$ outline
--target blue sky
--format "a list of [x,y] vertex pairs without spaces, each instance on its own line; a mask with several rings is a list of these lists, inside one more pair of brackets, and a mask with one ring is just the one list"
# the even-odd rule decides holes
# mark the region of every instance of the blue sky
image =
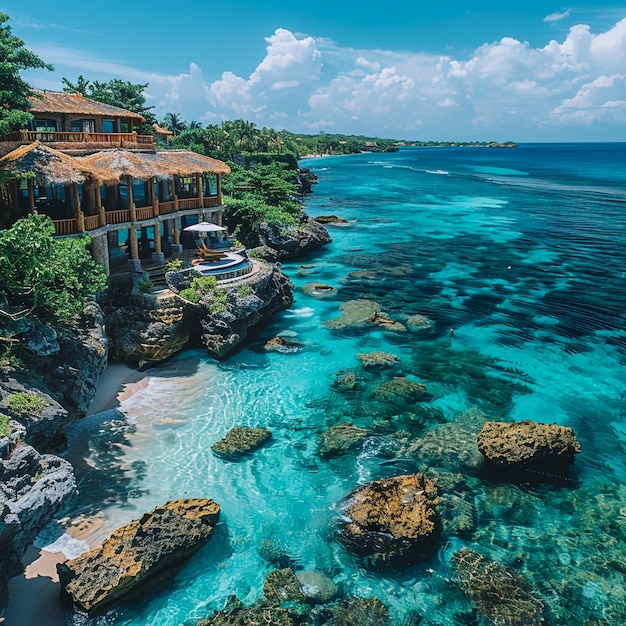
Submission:
[[533,1],[505,3],[499,0],[428,2],[397,0],[390,4],[362,0],[358,3],[324,0],[313,2],[240,0],[166,3],[113,0],[98,4],[75,0],[64,0],[61,8],[48,0],[0,0],[0,11],[10,15],[9,25],[31,50],[56,67],[54,73],[40,70],[23,74],[35,87],[61,89],[61,77],[106,80],[116,78],[149,84],[146,94],[159,119],[168,111],[208,124],[241,117],[263,126],[305,133],[345,132],[403,139],[533,141],[626,141],[626,2],[610,0],[585,1],[583,5],[564,5]]

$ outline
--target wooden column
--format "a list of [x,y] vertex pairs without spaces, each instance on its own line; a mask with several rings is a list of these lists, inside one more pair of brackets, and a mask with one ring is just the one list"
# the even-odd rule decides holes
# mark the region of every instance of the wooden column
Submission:
[[161,241],[161,237],[160,224],[156,223],[153,228],[154,230],[154,237],[155,253],[159,254],[160,253],[162,252]]
[[101,226],[106,226],[106,213],[104,207],[102,203],[101,191],[101,187],[98,183],[94,183],[94,192],[95,204],[99,218],[99,222]]
[[177,222],[176,218],[172,220],[173,224],[173,243],[176,244],[180,244],[180,235],[178,229]]
[[133,190],[132,181],[133,180],[131,176],[126,176],[128,198],[130,217],[131,222],[137,222],[136,209],[134,202]]
[[139,254],[137,236],[136,230],[132,225],[129,229],[130,258],[133,260],[139,260]]
[[222,205],[221,179],[220,174],[216,174],[216,193],[218,200],[218,204]]
[[29,213],[35,213],[35,202],[34,187],[35,187],[33,178],[27,178],[28,200],[28,205]]
[[196,185],[198,193],[198,197],[200,201],[200,208],[204,208],[204,193],[202,183],[202,175],[198,173],[197,175],[196,173]]
[[75,212],[77,223],[77,232],[85,232],[84,214],[81,208],[80,201],[80,197],[77,183],[72,183],[72,188],[73,200],[75,208]]

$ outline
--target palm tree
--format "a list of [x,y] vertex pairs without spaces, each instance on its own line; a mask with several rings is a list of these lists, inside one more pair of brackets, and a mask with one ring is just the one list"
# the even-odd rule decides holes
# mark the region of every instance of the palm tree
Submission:
[[168,112],[165,115],[161,124],[166,128],[172,131],[174,135],[178,135],[181,132],[187,128],[187,124],[180,114]]
[[202,129],[202,123],[198,121],[194,120],[187,125],[187,128],[190,130]]

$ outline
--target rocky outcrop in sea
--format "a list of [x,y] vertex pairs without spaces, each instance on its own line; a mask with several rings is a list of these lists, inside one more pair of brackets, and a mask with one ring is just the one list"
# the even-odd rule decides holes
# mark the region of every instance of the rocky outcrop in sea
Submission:
[[270,260],[281,260],[297,258],[308,252],[314,251],[332,242],[332,238],[325,227],[313,219],[306,217],[303,222],[297,225],[284,224],[280,225],[264,223],[260,224],[258,234],[260,246],[251,250],[252,254]]
[[172,567],[187,558],[207,541],[220,516],[220,506],[212,500],[203,498],[172,500],[115,531],[101,546],[72,560],[58,564],[57,569],[63,591],[78,609],[91,613],[144,585],[146,581],[167,570],[172,571]]

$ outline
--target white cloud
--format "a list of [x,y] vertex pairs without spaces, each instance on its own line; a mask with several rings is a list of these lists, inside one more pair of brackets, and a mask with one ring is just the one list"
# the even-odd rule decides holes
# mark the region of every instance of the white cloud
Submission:
[[468,55],[439,55],[371,49],[344,48],[327,39],[293,33],[280,27],[267,40],[266,53],[249,77],[239,76],[225,67],[217,80],[208,79],[200,67],[216,63],[214,58],[199,58],[179,75],[157,75],[66,49],[36,49],[37,54],[58,66],[70,67],[98,79],[114,76],[150,84],[147,94],[159,117],[167,111],[182,113],[183,118],[214,122],[241,117],[259,125],[301,131],[333,130],[376,135],[386,131],[390,137],[423,138],[452,139],[514,138],[520,140],[545,140],[547,130],[559,128],[563,138],[575,137],[576,128],[611,128],[600,139],[626,140],[623,116],[626,87],[623,71],[626,66],[626,18],[605,31],[596,34],[585,23],[572,26],[562,40],[553,40],[540,47],[509,37],[479,47]]
[[570,8],[562,12],[555,12],[548,15],[542,20],[545,22],[556,22],[566,18],[570,16]]

